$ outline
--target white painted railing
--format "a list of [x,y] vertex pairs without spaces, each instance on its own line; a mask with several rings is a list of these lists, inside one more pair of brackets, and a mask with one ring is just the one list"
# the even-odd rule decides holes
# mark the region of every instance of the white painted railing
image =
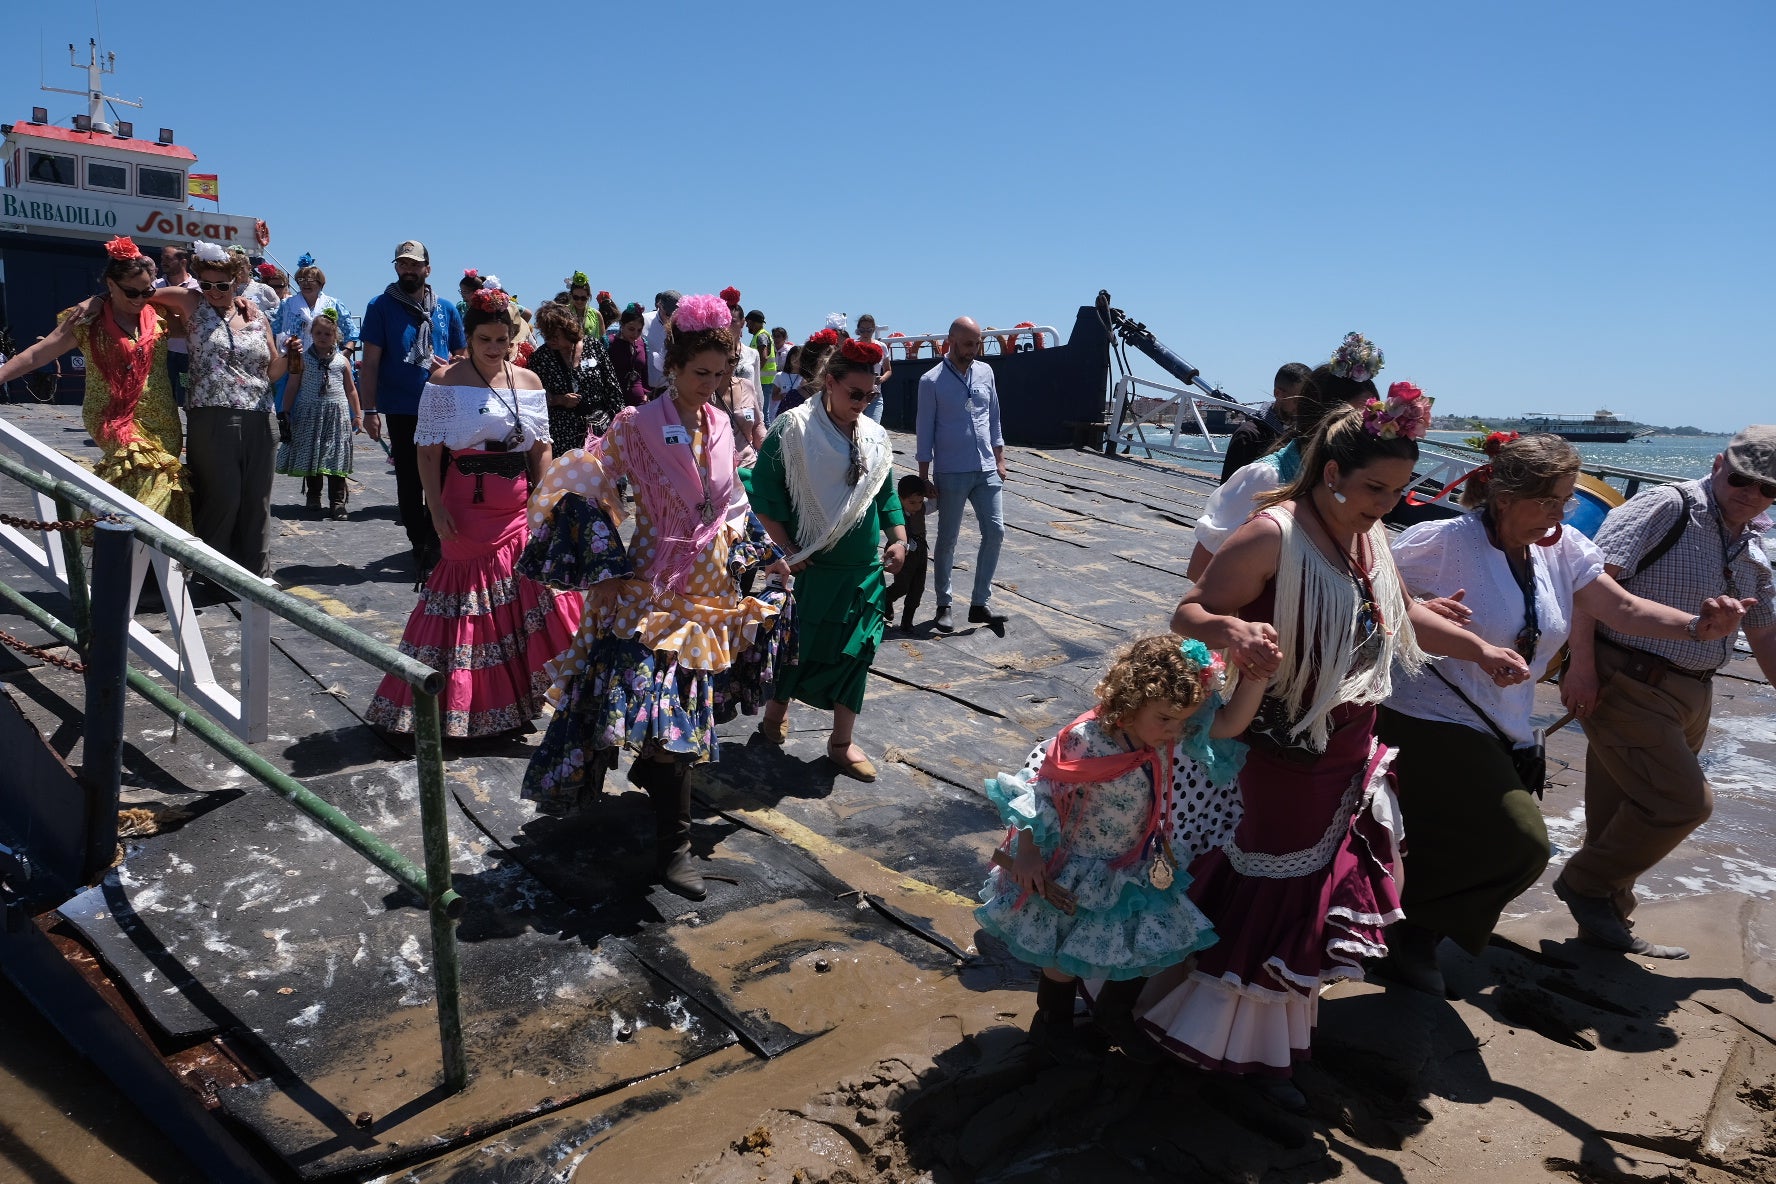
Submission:
[[[188,698],[248,743],[258,743],[268,736],[270,611],[244,598],[239,603],[241,614],[240,675],[237,694],[219,682],[193,605],[184,567],[137,537],[131,585],[132,605],[151,570],[160,589],[172,645],[161,639],[139,619],[131,619],[129,649]],[[112,504],[122,514],[148,522],[160,530],[203,548],[200,540],[103,481],[86,468],[0,418],[0,449],[26,466],[77,486]],[[0,523],[0,544],[55,590],[69,594],[68,565],[58,536],[46,531],[33,535]],[[33,491],[36,518],[52,522],[60,516],[52,497]],[[232,561],[204,547],[221,564],[233,566]]]
[[[1027,334],[1032,336],[1032,344],[1039,348],[1059,347],[1062,341],[1059,331],[1052,326],[1041,325],[1017,328],[983,329],[983,348],[988,343],[997,341],[1000,347],[996,356],[1004,354],[1004,338],[1013,338],[1012,345],[1016,345],[1016,338]],[[902,357],[910,357],[906,347],[914,345],[937,344],[947,340],[948,332],[909,336],[878,336],[874,339],[886,348],[902,347]],[[1046,344],[1037,344],[1037,339],[1044,336],[1049,339]]]
[[[1143,450],[1150,458],[1155,452],[1189,459],[1220,460],[1220,450],[1202,415],[1202,407],[1217,407],[1249,416],[1260,414],[1262,409],[1202,393],[1200,389],[1179,387],[1129,375],[1119,379],[1113,390],[1107,440],[1117,452],[1125,448]],[[1163,393],[1152,397],[1175,404],[1169,430],[1156,438],[1148,434],[1149,424],[1133,415],[1134,402],[1142,388]],[[1202,447],[1191,447],[1182,442],[1188,437],[1201,438]]]

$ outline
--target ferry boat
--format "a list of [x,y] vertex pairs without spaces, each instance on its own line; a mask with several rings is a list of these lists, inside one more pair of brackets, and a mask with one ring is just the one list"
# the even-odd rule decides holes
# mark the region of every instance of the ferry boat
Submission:
[[150,256],[166,245],[184,245],[196,239],[244,245],[255,258],[269,241],[269,228],[252,216],[198,208],[193,194],[215,191],[216,178],[195,172],[200,158],[178,142],[173,128],[159,127],[155,138],[138,137],[132,121],[106,119],[106,106],[142,107],[142,103],[104,94],[103,75],[115,73],[115,54],[103,54],[95,40],[89,40],[89,61],[82,66],[70,43],[71,66],[85,71],[87,86],[80,91],[44,86],[45,91],[86,97],[86,113],[55,121],[46,107],[33,107],[27,120],[0,124],[0,153],[4,158],[4,185],[0,189],[0,323],[21,348],[53,330],[58,312],[102,290],[103,243],[116,235],[131,237]]
[[1523,417],[1528,431],[1554,434],[1574,443],[1623,443],[1654,434],[1656,429],[1623,421],[1608,409],[1598,409],[1590,416],[1557,414],[1537,412],[1526,413]]

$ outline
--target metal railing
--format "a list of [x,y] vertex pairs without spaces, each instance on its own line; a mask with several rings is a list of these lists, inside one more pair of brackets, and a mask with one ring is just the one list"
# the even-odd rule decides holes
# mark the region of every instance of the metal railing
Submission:
[[[1018,328],[982,329],[983,347],[986,341],[998,340],[1003,354],[1004,338],[1009,337],[1015,338],[1027,334],[1031,335],[1033,340],[1044,335],[1052,339],[1050,345],[1057,347],[1063,343],[1059,331],[1051,326],[1039,325]],[[893,336],[887,337],[878,336],[874,339],[886,348],[902,347],[902,354],[907,357],[905,347],[910,345],[942,342],[947,340],[948,332],[934,334]],[[1044,349],[1050,346],[1037,346]]]
[[[191,600],[188,579],[176,553],[152,546],[138,534],[131,580],[132,605],[149,571],[154,573],[169,624],[171,646],[141,622],[132,619],[128,637],[129,650],[248,743],[262,742],[268,735],[270,612],[256,600],[241,604],[241,645],[239,695],[218,682]],[[201,554],[209,565],[221,565],[237,576],[263,586],[276,586],[252,575],[171,522],[102,481],[96,475],[10,423],[0,419],[0,457],[10,456],[45,478],[59,480],[154,529],[160,536],[177,541],[187,554]],[[36,539],[13,527],[0,524],[0,543],[54,589],[68,596],[74,607],[76,629],[84,635],[88,584],[80,549],[65,534],[58,545],[46,531]],[[48,521],[71,516],[69,506],[39,489],[33,492],[38,519]]]
[[[251,575],[237,565],[163,527],[159,518],[119,491],[104,485],[102,493],[44,474],[8,456],[0,455],[0,475],[21,483],[68,518],[78,508],[94,514],[122,514],[138,543],[231,591],[242,600],[243,620],[250,607],[285,620],[413,687],[416,755],[424,853],[423,868],[259,755],[228,730],[205,717],[139,670],[125,671],[128,686],[417,896],[428,908],[445,1088],[457,1092],[468,1082],[460,1012],[460,963],[454,922],[467,903],[452,888],[438,693],[443,689],[443,675],[386,644],[361,633]],[[87,650],[92,628],[83,559],[77,537],[64,532],[63,569],[76,623],[64,622],[0,580],[0,600],[66,644]],[[143,564],[138,554],[129,591],[133,602]]]
[[[1202,414],[1202,407],[1217,407],[1246,416],[1259,414],[1261,409],[1206,394],[1196,389],[1175,386],[1125,374],[1113,387],[1106,443],[1112,450],[1142,449],[1150,459],[1156,453],[1190,460],[1221,461],[1221,452]],[[1162,403],[1175,403],[1169,429],[1160,440],[1149,438],[1146,418],[1134,415],[1134,402],[1142,388],[1165,392],[1157,398]],[[1187,435],[1199,436],[1205,445],[1201,448],[1187,447],[1180,443]]]

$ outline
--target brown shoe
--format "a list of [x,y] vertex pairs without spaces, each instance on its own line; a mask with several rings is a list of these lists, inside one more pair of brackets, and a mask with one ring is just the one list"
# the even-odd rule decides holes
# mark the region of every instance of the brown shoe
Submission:
[[855,761],[847,760],[847,751],[852,744],[836,745],[828,741],[826,754],[828,760],[839,767],[842,772],[860,781],[873,783],[877,778],[879,770],[866,758]]
[[767,718],[762,718],[757,729],[758,735],[770,743],[781,746],[786,743],[790,731],[787,715],[774,722]]

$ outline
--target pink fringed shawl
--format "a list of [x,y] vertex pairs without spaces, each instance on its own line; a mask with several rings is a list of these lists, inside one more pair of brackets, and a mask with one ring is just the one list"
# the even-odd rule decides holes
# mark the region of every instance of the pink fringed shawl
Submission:
[[658,590],[684,593],[698,556],[706,550],[725,523],[737,480],[732,433],[727,416],[705,405],[700,411],[708,476],[708,511],[704,512],[705,487],[690,444],[667,444],[667,428],[682,425],[672,398],[663,395],[627,414],[631,417],[622,435],[624,464],[636,483],[636,496],[642,500],[659,534],[658,550],[648,578]]

